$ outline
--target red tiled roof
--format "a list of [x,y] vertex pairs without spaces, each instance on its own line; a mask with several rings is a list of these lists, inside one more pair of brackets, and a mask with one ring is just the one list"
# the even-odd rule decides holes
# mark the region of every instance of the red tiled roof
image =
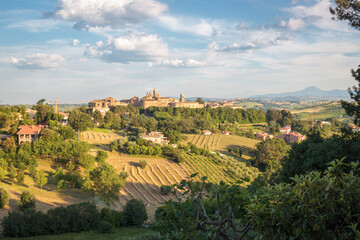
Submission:
[[207,130],[203,130],[204,133],[213,133],[211,131]]
[[357,126],[353,124],[349,125],[350,128],[356,130],[360,129],[360,127]]
[[291,126],[286,126],[282,128],[279,129],[282,130],[287,130],[291,129]]
[[26,126],[21,126],[19,127],[20,129],[18,133],[17,132],[18,136],[20,134],[39,134],[42,128],[44,128],[44,125],[24,125]]

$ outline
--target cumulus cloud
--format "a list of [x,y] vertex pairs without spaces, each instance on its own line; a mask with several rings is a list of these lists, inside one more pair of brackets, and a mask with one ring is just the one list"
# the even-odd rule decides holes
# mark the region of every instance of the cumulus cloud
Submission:
[[101,27],[110,26],[113,28],[119,28],[130,25],[135,24],[157,17],[161,13],[167,10],[167,5],[154,0],[58,0],[56,6],[54,15],[55,17],[75,22],[74,28],[81,30],[87,30],[91,27]]
[[158,19],[160,26],[161,26],[174,32],[187,33],[195,35],[204,36],[212,36],[217,34],[217,28],[215,23],[211,23],[208,21],[204,19],[191,19],[183,17],[177,17],[166,15],[162,15],[158,17]]
[[288,28],[289,30],[294,31],[301,29],[304,29],[306,25],[305,21],[303,19],[299,19],[291,18],[288,21],[282,20],[279,25],[281,26],[280,27]]
[[76,46],[81,43],[80,42],[78,39],[73,39],[72,42],[71,46],[72,44],[72,46]]
[[219,52],[230,53],[241,53],[246,52],[250,53],[254,50],[256,49],[260,49],[280,44],[286,38],[280,37],[278,37],[272,40],[267,39],[263,39],[253,40],[255,41],[239,44],[241,43],[234,43],[230,45],[224,47],[220,47],[219,43],[215,42],[210,43],[208,46],[209,49]]
[[85,51],[85,56],[90,57],[98,58],[104,61],[109,62],[129,63],[130,62],[152,62],[161,61],[161,59],[168,56],[168,48],[166,44],[161,41],[163,40],[156,35],[150,35],[143,33],[138,33],[125,36],[121,36],[113,38],[109,38],[105,43],[97,42],[97,46],[88,45]]
[[11,57],[11,64],[15,67],[19,69],[45,69],[58,67],[57,66],[62,63],[65,62],[65,58],[58,54],[50,54],[39,53],[35,54],[26,56],[26,58],[19,58]]

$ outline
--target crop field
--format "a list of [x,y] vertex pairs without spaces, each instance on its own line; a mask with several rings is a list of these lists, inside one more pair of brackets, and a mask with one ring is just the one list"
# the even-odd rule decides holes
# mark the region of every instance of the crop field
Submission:
[[111,133],[113,132],[107,133],[96,132],[90,131],[84,131],[86,132],[82,132],[80,136],[81,140],[87,142],[91,144],[108,144],[118,139],[119,139],[123,138],[117,133]]
[[[178,183],[190,175],[186,168],[182,166],[163,158],[148,158],[138,157],[115,153],[108,153],[109,155],[107,162],[113,166],[118,173],[125,171],[129,173],[125,186],[120,193],[120,201],[114,206],[117,208],[122,208],[124,204],[130,199],[135,198],[142,200],[146,204],[150,220],[154,218],[155,210],[160,206],[162,202],[175,198],[172,194],[166,195],[162,195],[159,188],[163,185],[172,185]],[[144,169],[140,168],[139,160],[146,159],[148,166]]]
[[218,183],[221,181],[227,182],[231,182],[233,179],[229,176],[223,171],[221,166],[220,166],[211,158],[203,156],[197,155],[189,155],[187,154],[185,158],[185,162],[181,164],[192,174],[193,173],[197,173],[198,171],[199,175],[194,179],[196,180],[200,180],[202,176],[206,176],[208,177],[207,181],[214,183]]
[[244,137],[233,135],[200,135],[186,134],[187,139],[182,142],[185,143],[190,142],[201,148],[204,148],[210,151],[218,151],[223,153],[227,153],[228,147],[240,147],[243,151],[243,159],[250,159],[249,151],[253,150],[255,147],[255,145],[260,141]]

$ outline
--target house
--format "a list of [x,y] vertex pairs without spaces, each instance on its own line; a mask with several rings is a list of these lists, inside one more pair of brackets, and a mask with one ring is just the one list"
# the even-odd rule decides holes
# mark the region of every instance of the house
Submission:
[[228,131],[222,131],[222,134],[225,135],[230,135],[232,133]]
[[291,143],[300,142],[306,139],[306,137],[302,135],[301,134],[296,132],[291,132],[293,133],[284,134],[276,136],[278,138],[279,138],[283,139],[286,143],[291,144]]
[[165,135],[160,132],[152,132],[154,131],[150,132],[140,136],[142,138],[148,141],[154,142],[155,143],[164,144],[168,144],[169,142],[166,137],[163,136]]
[[349,125],[349,126],[352,130],[354,132],[360,132],[360,127],[357,126],[353,124]]
[[34,141],[38,139],[43,128],[45,128],[45,125],[25,125],[23,126],[19,126],[19,130],[20,129],[17,133],[18,137],[18,144],[21,144],[25,142],[30,142]]
[[61,122],[63,126],[68,125],[68,117],[69,115],[65,113],[61,112],[58,112],[58,114],[60,114],[63,118],[60,120],[58,121]]
[[211,135],[213,133],[211,131],[207,130],[203,130],[204,135]]
[[264,141],[270,138],[271,140],[273,137],[273,135],[270,135],[266,133],[261,132],[258,132],[254,133],[254,136],[259,139]]
[[284,134],[289,134],[291,131],[291,126],[289,125],[281,128],[280,127],[280,132]]

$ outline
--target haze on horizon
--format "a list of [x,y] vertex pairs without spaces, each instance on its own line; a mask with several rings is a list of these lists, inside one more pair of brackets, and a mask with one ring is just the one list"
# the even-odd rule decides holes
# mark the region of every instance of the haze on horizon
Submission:
[[345,89],[354,84],[349,70],[356,67],[360,56],[360,35],[345,22],[332,21],[329,8],[334,2],[327,0],[278,0],[274,1],[258,0],[208,0],[76,0],[14,0],[0,2],[0,104],[34,104],[39,98],[66,100],[88,100],[110,96],[120,99],[129,98],[135,95],[140,97],[155,86],[163,96],[178,96],[181,92],[187,97],[200,96],[230,98],[301,90],[309,86],[316,86],[324,90]]

